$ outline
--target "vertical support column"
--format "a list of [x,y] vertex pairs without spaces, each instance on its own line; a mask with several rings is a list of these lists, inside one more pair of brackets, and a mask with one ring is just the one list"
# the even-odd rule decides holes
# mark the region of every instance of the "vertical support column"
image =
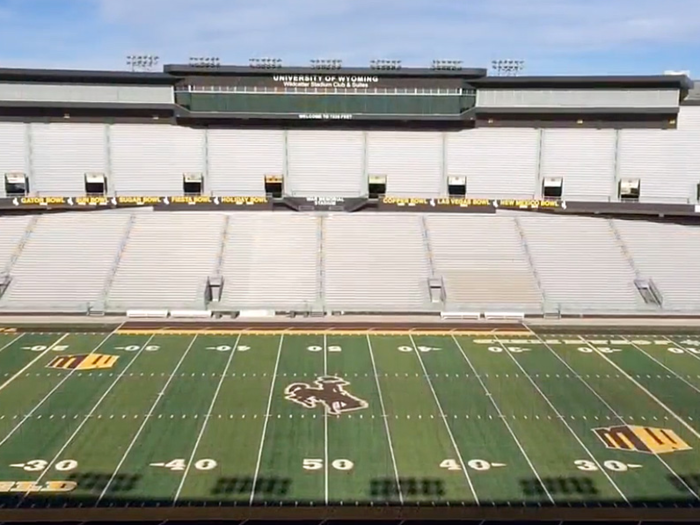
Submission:
[[448,152],[448,136],[447,132],[441,132],[441,184],[440,193],[437,197],[447,197],[449,193],[448,190],[448,183],[447,179],[449,171]]
[[287,195],[292,196],[294,195],[294,186],[289,176],[289,166],[288,143],[288,130],[283,130],[283,135],[283,196]]
[[38,195],[37,190],[37,183],[34,172],[33,151],[33,144],[32,123],[26,123],[24,128],[25,140],[25,164],[27,172],[27,177],[29,181],[30,191],[30,195]]
[[202,131],[204,134],[203,138],[202,153],[202,170],[204,181],[203,193],[207,195],[213,195],[212,188],[209,179],[209,128],[207,127]]
[[317,272],[317,307],[322,309],[325,313],[325,255],[324,248],[325,226],[325,215],[320,215],[317,217],[318,225],[317,250],[318,250],[317,265],[318,265]]
[[545,139],[546,131],[542,129],[538,129],[538,150],[537,154],[536,177],[536,185],[534,193],[533,198],[538,199],[543,199],[543,186],[542,171],[543,157],[545,145]]
[[108,186],[107,191],[107,196],[117,196],[116,187],[116,182],[113,177],[112,162],[111,139],[111,130],[112,124],[105,122],[103,131],[104,135],[104,156],[105,160],[104,171]]
[[362,132],[363,138],[362,165],[361,184],[362,191],[360,192],[360,196],[364,197],[368,196],[369,192],[368,188],[369,180],[369,161],[368,157],[369,137],[369,132],[365,131]]
[[614,175],[614,180],[612,181],[612,185],[611,194],[609,198],[610,201],[617,202],[619,201],[618,189],[620,177],[620,149],[623,138],[621,134],[621,130],[617,129],[615,133],[615,139],[614,161],[614,167],[613,171]]

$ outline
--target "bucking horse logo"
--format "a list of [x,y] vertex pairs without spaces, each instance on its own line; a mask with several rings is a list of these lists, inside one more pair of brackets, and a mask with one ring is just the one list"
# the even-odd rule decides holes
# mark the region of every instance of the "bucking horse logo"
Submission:
[[319,404],[325,407],[326,414],[338,416],[344,413],[363,409],[369,406],[366,401],[349,393],[345,389],[350,383],[344,379],[334,376],[321,376],[311,384],[301,382],[288,385],[285,390],[285,398],[308,408],[314,408]]

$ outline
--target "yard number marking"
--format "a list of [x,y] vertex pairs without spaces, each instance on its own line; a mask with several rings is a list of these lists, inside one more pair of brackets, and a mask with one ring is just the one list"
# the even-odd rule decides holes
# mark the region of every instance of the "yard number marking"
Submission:
[[[416,349],[420,352],[426,353],[427,352],[439,351],[442,349],[437,347],[417,346]],[[401,352],[414,352],[414,348],[411,346],[401,346],[397,348]]]
[[[136,352],[142,349],[141,345],[129,345],[124,347],[115,347],[116,350],[123,350],[127,352]],[[149,352],[156,351],[160,349],[160,345],[150,345],[143,347],[143,350]]]
[[[213,350],[221,352],[226,352],[230,351],[234,349],[234,347],[227,345],[218,345],[220,346],[212,347],[208,347],[205,349],[209,350]],[[235,347],[235,350],[241,352],[247,351],[251,349],[251,347],[247,346],[240,345]]]
[[[532,350],[528,348],[516,347],[509,346],[504,348],[506,348],[508,352],[513,353],[519,353],[528,352]],[[499,353],[503,352],[503,348],[499,346],[492,346],[487,348],[489,351],[495,353]]]
[[593,347],[595,348],[587,347],[578,347],[578,351],[582,353],[586,353],[590,354],[595,352],[595,350],[599,351],[600,353],[609,354],[620,352],[623,350],[617,348],[603,347]]
[[[49,464],[47,460],[36,459],[35,460],[31,460],[24,463],[11,464],[10,467],[16,468],[20,468],[28,472],[40,472],[46,469]],[[77,468],[78,462],[74,460],[64,460],[56,463],[53,467],[58,471],[65,472]]]
[[[187,468],[187,463],[185,459],[175,459],[168,462],[151,463],[149,466],[166,468],[172,471],[183,471]],[[212,470],[217,467],[217,462],[212,459],[201,459],[192,464],[196,470],[207,471]]]
[[[321,352],[323,351],[323,347],[319,346],[309,346],[306,350],[313,352]],[[328,346],[327,349],[328,352],[340,352],[342,351],[342,347],[340,346]]]
[[[354,468],[354,464],[352,461],[345,459],[337,459],[331,462],[331,466],[337,470],[344,471],[350,470]],[[323,459],[303,459],[303,468],[306,470],[318,470],[323,469],[324,465]]]
[[[28,350],[34,352],[43,352],[47,350],[50,346],[38,345],[28,347],[22,347],[23,350]],[[57,345],[52,348],[53,351],[63,351],[68,349],[70,345]]]
[[[507,464],[499,463],[493,463],[479,459],[472,459],[465,464],[472,469],[478,471],[486,471],[492,468],[504,467]],[[461,467],[458,461],[451,459],[446,459],[441,462],[439,466],[448,470],[455,471],[461,471]]]
[[[627,464],[614,460],[609,460],[602,463],[604,468],[613,472],[625,472],[630,469],[641,468],[641,465],[631,464]],[[591,472],[599,470],[598,466],[593,462],[589,460],[577,460],[573,462],[579,470]]]
[[668,347],[668,351],[675,354],[682,354],[687,352],[688,353],[700,355],[700,349],[694,348],[689,348],[684,349],[676,347]]

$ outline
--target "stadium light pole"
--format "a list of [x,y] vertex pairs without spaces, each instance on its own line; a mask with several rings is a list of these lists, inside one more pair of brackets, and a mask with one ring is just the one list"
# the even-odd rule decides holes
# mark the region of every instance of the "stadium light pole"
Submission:
[[518,59],[500,59],[496,60],[492,60],[491,67],[494,72],[495,70],[496,76],[518,76],[525,68],[525,61]]
[[153,71],[157,66],[160,59],[157,55],[145,54],[133,54],[126,57],[126,63],[132,72],[141,71]]
[[436,70],[461,70],[463,62],[460,60],[455,60],[437,59],[432,61],[431,69]]
[[402,68],[402,60],[377,59],[370,60],[370,68],[377,70],[398,70]]
[[329,70],[342,68],[343,61],[339,59],[312,59],[310,62],[311,68],[316,69],[325,69]]
[[276,58],[262,57],[264,58],[250,58],[249,63],[250,67],[254,68],[263,69],[277,69],[282,68],[283,64],[282,59]]
[[216,68],[220,67],[220,57],[189,57],[189,64],[190,66],[206,68]]

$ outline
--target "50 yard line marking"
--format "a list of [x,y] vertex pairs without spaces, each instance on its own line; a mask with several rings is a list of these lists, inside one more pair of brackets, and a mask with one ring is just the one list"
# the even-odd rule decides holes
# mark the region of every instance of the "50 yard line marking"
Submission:
[[400,503],[403,505],[404,502],[401,487],[399,474],[388,422],[388,417],[386,412],[376,366],[374,357],[372,344],[369,334],[366,334],[367,344],[369,349],[372,366],[379,397],[381,411],[386,433],[395,476]]
[[183,488],[200,443],[205,432],[213,410],[223,384],[242,335],[239,334],[236,339],[233,348],[232,348],[224,369],[214,394],[203,423],[194,445],[193,449],[188,461],[181,481],[179,485],[175,496],[173,500],[173,506],[177,503]]
[[251,505],[253,504],[261,463],[268,422],[271,416],[270,412],[276,380],[284,338],[284,333],[280,337],[277,356],[273,373],[266,410],[263,427],[256,465],[250,497],[249,501]]
[[530,382],[535,389],[555,413],[560,421],[565,425],[575,439],[583,449],[592,461],[608,480],[613,487],[628,505],[630,502],[624,493],[615,482],[605,468],[598,461],[590,450],[572,428],[556,407],[527,372],[499,338],[496,335],[495,340]]
[[426,379],[432,393],[437,406],[448,433],[451,442],[459,460],[462,471],[466,479],[474,498],[474,501],[477,506],[480,504],[478,497],[468,472],[467,468],[457,444],[442,407],[426,368],[415,343],[413,336],[409,334],[409,337],[415,353],[418,358],[419,362],[424,374],[424,378]]
[[474,366],[461,345],[453,334],[452,338],[467,363],[477,378],[492,404],[509,432],[530,468],[552,504],[556,504],[554,500],[528,455],[512,428],[508,422],[482,378]]
[[99,496],[95,506],[98,506],[106,494],[127,458],[146,425],[149,421],[156,407],[160,402],[164,395],[167,388],[175,376],[181,365],[193,346],[198,337],[196,334],[183,354],[163,387],[157,396],[149,411],[127,448],[110,478]]

